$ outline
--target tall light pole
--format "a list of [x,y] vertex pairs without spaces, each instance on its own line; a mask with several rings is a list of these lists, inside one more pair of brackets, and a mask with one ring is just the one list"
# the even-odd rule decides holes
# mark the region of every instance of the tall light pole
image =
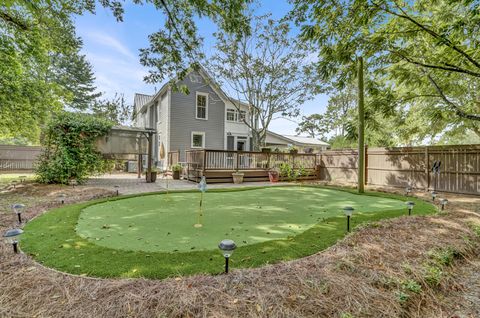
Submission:
[[365,120],[364,111],[364,85],[363,62],[363,57],[359,56],[358,59],[358,72],[357,76],[358,80],[358,140],[358,193],[364,193],[365,175],[365,154],[364,131],[365,127],[364,118]]

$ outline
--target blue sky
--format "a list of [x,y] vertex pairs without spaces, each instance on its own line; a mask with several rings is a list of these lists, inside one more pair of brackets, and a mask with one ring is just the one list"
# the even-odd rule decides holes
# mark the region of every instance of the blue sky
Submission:
[[[99,91],[104,92],[106,97],[110,97],[117,93],[123,93],[129,102],[133,102],[133,97],[136,92],[151,94],[163,84],[147,84],[142,80],[149,70],[140,65],[138,55],[140,49],[148,46],[148,35],[163,27],[164,23],[164,18],[161,12],[156,11],[152,5],[135,5],[128,2],[125,6],[124,22],[116,22],[110,11],[98,7],[95,15],[87,14],[75,18],[78,35],[82,38],[84,43],[83,52],[93,66]],[[286,0],[264,0],[256,10],[257,14],[272,13],[274,18],[280,18],[287,13],[290,7]],[[326,95],[320,95],[302,105],[302,114],[323,113],[326,107],[328,99]],[[291,120],[277,119],[272,122],[270,129],[275,132],[285,134],[295,134],[296,123]],[[205,44],[209,43],[216,26],[208,21],[202,21],[201,34],[205,39]],[[206,44],[205,51],[208,55],[210,47]]]

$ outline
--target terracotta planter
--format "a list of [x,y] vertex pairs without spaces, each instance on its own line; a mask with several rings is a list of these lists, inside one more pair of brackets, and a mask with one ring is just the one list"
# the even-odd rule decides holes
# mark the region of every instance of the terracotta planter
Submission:
[[234,184],[239,184],[243,183],[244,173],[232,173],[233,181]]
[[173,171],[172,175],[174,180],[179,180],[180,178],[180,171]]
[[275,183],[273,182],[278,182],[279,180],[279,173],[275,171],[269,171],[268,173],[270,182]]

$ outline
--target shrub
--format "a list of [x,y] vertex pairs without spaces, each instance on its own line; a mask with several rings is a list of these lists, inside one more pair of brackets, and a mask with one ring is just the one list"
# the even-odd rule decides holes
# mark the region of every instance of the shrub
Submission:
[[98,173],[104,172],[111,168],[111,163],[107,160],[103,159],[102,155],[96,150],[95,145],[97,138],[106,135],[111,128],[113,124],[109,121],[86,114],[63,112],[50,120],[43,132],[42,144],[44,147],[44,151],[40,156],[36,171],[38,177],[38,181],[44,183],[55,183],[68,184],[69,180],[74,179],[81,183],[89,176]]
[[180,164],[176,164],[171,166],[171,170],[175,172],[181,172],[183,168]]
[[288,181],[295,181],[300,177],[304,176],[307,174],[305,169],[304,167],[300,167],[296,169],[293,168],[290,164],[283,162],[280,165],[280,176],[284,178],[287,178]]

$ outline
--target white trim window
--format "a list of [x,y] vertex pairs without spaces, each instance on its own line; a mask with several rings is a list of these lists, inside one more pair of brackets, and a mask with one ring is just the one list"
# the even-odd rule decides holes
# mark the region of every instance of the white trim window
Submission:
[[196,92],[196,119],[208,120],[208,93]]
[[227,108],[227,121],[233,122],[238,121],[236,120],[237,116],[236,110],[231,108]]
[[229,122],[240,122],[240,123],[244,122],[244,119],[246,119],[246,111],[244,110],[239,110],[231,108],[227,108],[226,116],[226,120]]
[[205,148],[205,132],[195,132],[195,131],[191,133],[191,148]]

